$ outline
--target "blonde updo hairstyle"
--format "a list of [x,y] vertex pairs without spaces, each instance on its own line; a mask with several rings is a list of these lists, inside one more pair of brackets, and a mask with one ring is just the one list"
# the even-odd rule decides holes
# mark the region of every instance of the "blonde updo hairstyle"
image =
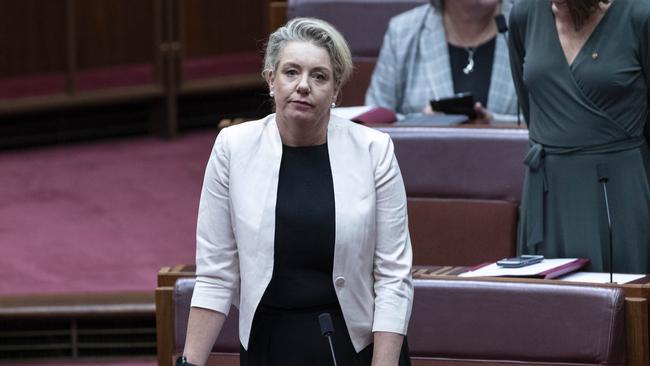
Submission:
[[332,25],[325,21],[314,18],[299,18],[293,19],[270,35],[266,48],[264,59],[264,68],[262,75],[267,81],[270,72],[275,72],[280,61],[279,56],[284,47],[291,42],[308,42],[316,46],[324,48],[328,52],[333,69],[333,77],[336,87],[339,88],[347,82],[352,74],[353,66],[350,50],[344,38]]

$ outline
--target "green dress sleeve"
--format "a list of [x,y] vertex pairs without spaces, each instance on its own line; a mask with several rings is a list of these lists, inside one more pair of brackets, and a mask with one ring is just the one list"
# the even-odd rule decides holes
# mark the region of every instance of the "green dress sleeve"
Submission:
[[[638,25],[636,28],[640,30],[638,35],[640,47],[640,59],[645,80],[646,85],[648,105],[650,105],[650,14],[647,12],[642,12],[635,14]],[[650,142],[650,123],[646,120],[644,132],[646,140]],[[647,118],[650,119],[650,114]]]
[[529,108],[528,91],[523,82],[523,67],[525,56],[525,49],[524,45],[526,24],[526,12],[522,8],[526,5],[520,2],[515,4],[510,14],[509,25],[510,23],[509,38],[509,48],[511,69],[513,80],[518,97],[519,102],[519,106],[527,124],[529,124]]

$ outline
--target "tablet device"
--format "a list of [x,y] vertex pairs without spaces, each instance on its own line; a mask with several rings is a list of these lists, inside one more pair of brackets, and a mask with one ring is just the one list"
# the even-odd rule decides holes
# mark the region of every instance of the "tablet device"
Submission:
[[468,117],[464,115],[441,114],[427,115],[424,114],[420,115],[409,115],[399,122],[400,125],[409,126],[453,126],[468,122],[469,121]]
[[435,111],[447,114],[459,114],[468,116],[471,119],[476,118],[476,114],[474,108],[474,101],[473,94],[469,92],[464,93],[458,93],[453,96],[439,99],[434,99],[430,101],[431,108]]
[[544,259],[544,255],[521,255],[521,256],[509,258],[506,258],[496,262],[498,266],[506,268],[517,268],[535,264],[540,262]]

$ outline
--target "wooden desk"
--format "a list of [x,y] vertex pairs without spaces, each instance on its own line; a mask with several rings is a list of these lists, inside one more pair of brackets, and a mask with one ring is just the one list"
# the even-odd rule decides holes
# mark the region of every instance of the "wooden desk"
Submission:
[[601,287],[615,287],[623,289],[625,294],[626,342],[626,365],[650,365],[649,349],[650,327],[648,315],[650,302],[650,278],[647,276],[642,279],[633,283],[621,284],[598,284],[539,279],[504,277],[457,277],[468,268],[466,267],[419,266],[414,268],[413,277],[419,279],[442,280],[462,280],[532,283],[550,283],[569,286],[574,285]]
[[507,122],[508,123],[490,123],[492,124],[478,123],[471,121],[454,125],[441,125],[421,123],[412,123],[407,119],[395,123],[387,124],[377,124],[369,126],[371,127],[395,127],[399,128],[401,127],[410,128],[414,127],[435,128],[457,128],[480,129],[504,129],[527,130],[527,125],[523,123],[520,124]]

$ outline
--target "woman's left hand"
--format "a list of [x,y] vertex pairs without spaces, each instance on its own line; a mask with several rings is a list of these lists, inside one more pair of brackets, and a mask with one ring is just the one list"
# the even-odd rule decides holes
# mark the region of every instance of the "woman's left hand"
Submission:
[[494,118],[491,112],[483,106],[480,102],[476,102],[474,106],[474,109],[476,114],[476,118],[474,119],[474,123],[479,124],[489,124],[493,122]]

